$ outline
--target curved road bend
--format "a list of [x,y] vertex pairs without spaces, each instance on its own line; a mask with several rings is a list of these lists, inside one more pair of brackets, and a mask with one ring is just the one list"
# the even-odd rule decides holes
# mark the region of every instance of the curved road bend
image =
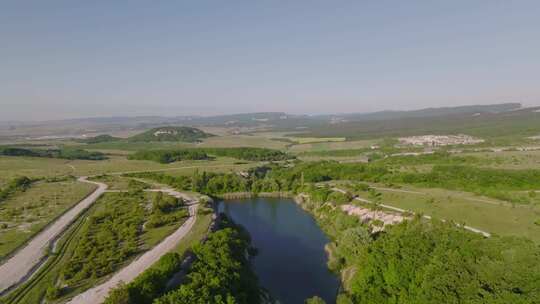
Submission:
[[9,288],[27,279],[38,267],[44,256],[45,252],[48,247],[74,220],[82,212],[98,199],[107,189],[107,185],[99,182],[88,181],[86,177],[80,177],[78,181],[97,185],[98,187],[95,191],[81,201],[61,216],[46,228],[30,240],[26,245],[0,266],[0,294],[4,292]]
[[[166,253],[172,251],[192,228],[196,220],[197,202],[192,200],[189,204],[189,211],[190,217],[173,233],[167,237],[157,245],[117,272],[109,279],[103,283],[88,290],[76,296],[66,304],[95,304],[102,303],[105,299],[110,291],[116,287],[122,282],[126,284],[130,282],[156,262]],[[171,189],[160,189],[156,190],[149,190],[147,191],[163,192],[176,197],[180,197],[189,201],[188,196],[184,194]]]

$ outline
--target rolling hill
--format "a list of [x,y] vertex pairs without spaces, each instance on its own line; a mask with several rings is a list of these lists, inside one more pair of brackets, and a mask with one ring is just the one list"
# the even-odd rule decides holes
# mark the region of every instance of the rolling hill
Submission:
[[128,141],[135,142],[154,142],[158,141],[179,142],[198,142],[205,138],[211,137],[216,135],[207,133],[199,129],[195,128],[182,126],[183,127],[173,126],[166,126],[154,128],[144,132],[128,138]]

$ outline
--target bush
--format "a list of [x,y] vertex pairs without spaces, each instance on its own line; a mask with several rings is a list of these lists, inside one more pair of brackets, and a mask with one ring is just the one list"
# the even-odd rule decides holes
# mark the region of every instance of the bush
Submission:
[[50,285],[46,290],[46,299],[49,300],[54,300],[60,297],[62,293],[62,289],[54,285]]
[[307,299],[306,299],[305,303],[308,304],[326,304],[326,302],[321,298],[317,296],[314,296],[314,297]]

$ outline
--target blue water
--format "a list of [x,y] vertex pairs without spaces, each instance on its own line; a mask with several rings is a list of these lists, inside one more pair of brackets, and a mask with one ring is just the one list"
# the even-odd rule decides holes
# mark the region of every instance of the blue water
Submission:
[[313,218],[290,199],[257,198],[253,199],[228,200],[220,204],[220,211],[229,215],[235,222],[244,226],[249,232],[252,238],[252,243],[258,250],[258,254],[253,261],[254,270],[259,278],[261,286],[269,290],[272,296],[284,304],[304,303],[305,299],[316,295],[322,298],[328,303],[334,303],[339,284],[337,277],[328,270],[326,265],[327,259],[323,246],[329,241],[317,225]]

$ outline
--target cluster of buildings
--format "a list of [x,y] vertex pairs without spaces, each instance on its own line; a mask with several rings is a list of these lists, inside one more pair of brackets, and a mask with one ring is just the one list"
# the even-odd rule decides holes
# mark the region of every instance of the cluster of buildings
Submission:
[[399,138],[399,142],[404,145],[425,146],[437,146],[460,145],[466,145],[477,144],[485,141],[482,139],[475,138],[471,136],[463,134],[459,134],[457,135],[429,135],[415,136],[405,137]]

